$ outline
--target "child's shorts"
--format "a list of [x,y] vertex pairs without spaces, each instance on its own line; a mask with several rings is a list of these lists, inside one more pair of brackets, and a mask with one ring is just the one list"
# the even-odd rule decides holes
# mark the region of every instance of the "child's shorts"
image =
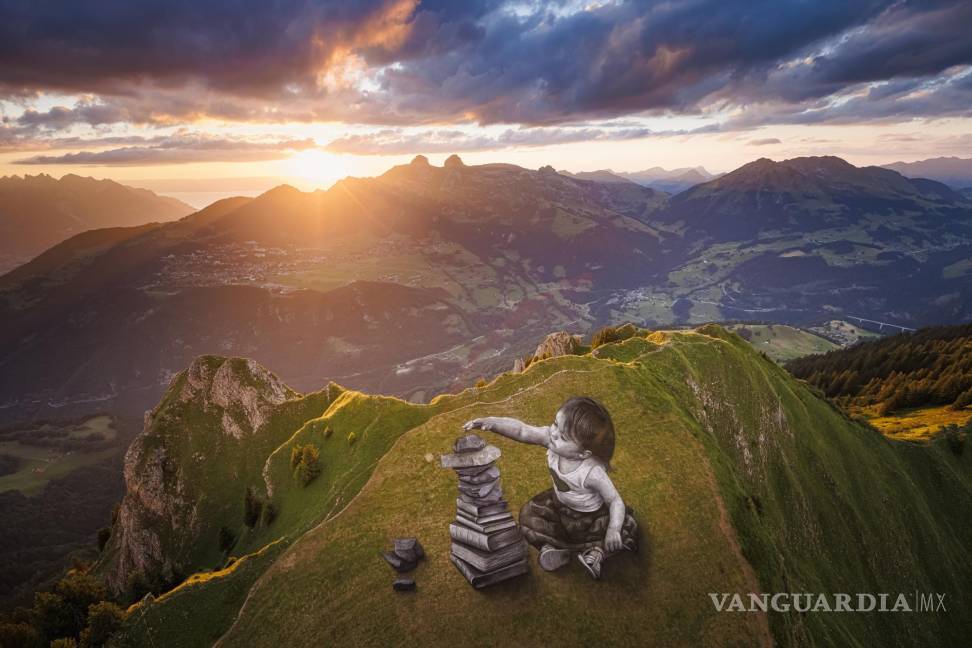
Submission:
[[[540,549],[544,544],[579,552],[597,546],[603,546],[604,536],[609,523],[609,508],[606,504],[596,511],[584,512],[573,510],[559,501],[552,488],[540,493],[524,504],[519,514],[519,522],[524,536],[530,544]],[[626,514],[621,530],[622,544],[628,549],[637,550],[638,525],[631,508],[626,505]]]

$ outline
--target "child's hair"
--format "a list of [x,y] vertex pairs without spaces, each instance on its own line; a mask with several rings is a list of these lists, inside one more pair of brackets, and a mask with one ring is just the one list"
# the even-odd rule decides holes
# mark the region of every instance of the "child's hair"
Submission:
[[611,470],[610,462],[613,456],[615,441],[615,433],[613,423],[607,410],[595,400],[589,397],[574,396],[568,399],[560,408],[564,415],[565,429],[562,431],[565,437],[579,444],[602,462],[606,470]]

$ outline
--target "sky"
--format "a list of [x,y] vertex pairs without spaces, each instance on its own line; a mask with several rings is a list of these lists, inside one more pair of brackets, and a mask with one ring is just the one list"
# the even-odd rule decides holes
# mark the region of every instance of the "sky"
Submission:
[[343,176],[372,176],[423,153],[435,164],[455,152],[468,164],[503,161],[535,169],[546,164],[572,171],[701,166],[712,172],[728,171],[760,157],[783,159],[805,155],[838,155],[855,164],[879,164],[944,156],[972,157],[972,1],[701,0],[632,2],[446,0],[221,0],[104,0],[82,3],[0,0],[0,175],[77,173],[147,187],[199,203],[230,193],[254,194],[285,181],[303,189],[324,188]]

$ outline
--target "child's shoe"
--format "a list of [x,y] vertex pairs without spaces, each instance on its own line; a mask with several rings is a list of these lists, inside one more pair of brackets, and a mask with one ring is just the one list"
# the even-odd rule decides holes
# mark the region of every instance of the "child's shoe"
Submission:
[[546,571],[553,571],[562,567],[569,563],[570,559],[570,551],[566,549],[559,549],[546,543],[541,549],[539,554],[538,561],[539,565]]
[[578,554],[577,558],[581,564],[593,579],[599,579],[601,574],[601,565],[604,554],[602,550],[598,547],[594,547],[582,553]]

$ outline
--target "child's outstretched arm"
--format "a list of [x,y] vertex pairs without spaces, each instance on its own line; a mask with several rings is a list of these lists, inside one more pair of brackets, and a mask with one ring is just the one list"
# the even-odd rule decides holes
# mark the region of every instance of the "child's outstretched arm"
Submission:
[[501,417],[486,417],[471,420],[464,424],[463,428],[468,431],[476,429],[494,432],[520,442],[545,446],[549,444],[549,426],[533,426],[513,418]]
[[585,483],[598,492],[609,507],[609,521],[604,540],[604,549],[609,553],[615,552],[625,548],[622,542],[621,529],[625,518],[626,510],[625,504],[610,478],[602,468],[598,467],[591,470]]

